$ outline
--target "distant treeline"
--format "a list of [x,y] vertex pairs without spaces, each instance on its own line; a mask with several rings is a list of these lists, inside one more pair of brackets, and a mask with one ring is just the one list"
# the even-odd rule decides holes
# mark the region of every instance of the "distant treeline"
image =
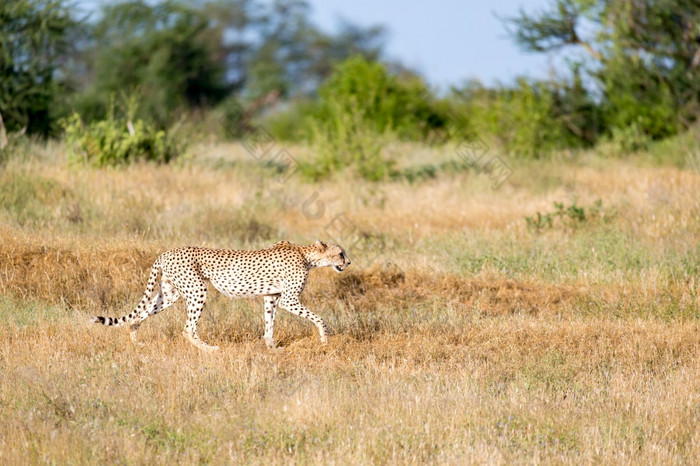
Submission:
[[148,1],[138,0],[107,2],[96,12],[81,12],[76,3],[68,0],[8,0],[0,3],[0,110],[10,131],[26,127],[29,132],[46,133],[56,129],[56,121],[74,109],[88,120],[104,118],[112,99],[127,100],[134,94],[138,105],[136,116],[165,128],[184,114],[209,110],[232,98],[248,102],[275,92],[282,97],[312,93],[330,73],[334,63],[356,54],[375,60],[380,57],[385,35],[381,27],[362,28],[349,23],[342,24],[336,34],[327,34],[311,23],[309,6],[303,1],[214,0],[210,1]]
[[545,80],[521,78],[514,82],[488,87],[472,80],[436,96],[422,78],[399,63],[384,61],[385,30],[380,26],[365,28],[344,22],[335,34],[323,31],[310,20],[310,6],[301,0],[124,1],[108,4],[92,14],[82,13],[67,0],[11,0],[0,3],[0,111],[7,131],[59,136],[64,128],[87,128],[91,123],[117,118],[142,123],[144,131],[166,130],[179,122],[221,122],[208,128],[224,137],[240,137],[262,124],[275,138],[311,142],[329,155],[314,169],[322,173],[343,165],[358,163],[379,178],[385,169],[372,163],[387,138],[435,143],[478,138],[520,157],[539,157],[560,149],[590,147],[603,140],[616,142],[622,150],[635,151],[651,141],[674,135],[693,125],[700,112],[700,3],[686,0],[552,0],[548,9],[532,14],[525,11],[503,22],[514,40],[524,49],[535,53],[565,49],[567,69]]

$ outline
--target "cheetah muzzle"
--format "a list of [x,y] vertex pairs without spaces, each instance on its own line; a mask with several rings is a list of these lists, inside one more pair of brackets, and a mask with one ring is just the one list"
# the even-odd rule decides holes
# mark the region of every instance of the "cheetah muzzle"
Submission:
[[209,345],[200,339],[197,333],[197,323],[201,316],[206,300],[208,280],[222,294],[233,297],[246,297],[263,296],[264,306],[265,328],[263,338],[269,348],[275,348],[273,335],[275,314],[278,306],[292,313],[310,320],[318,329],[322,344],[328,343],[328,330],[324,321],[300,303],[299,297],[303,290],[310,270],[321,267],[332,267],[335,272],[342,273],[351,263],[344,249],[340,245],[318,241],[310,245],[297,245],[283,240],[265,249],[252,251],[212,249],[195,247],[180,248],[167,251],[157,258],[152,267],[144,295],[137,307],[130,313],[120,318],[95,316],[92,322],[108,326],[129,326],[132,341],[136,342],[138,328],[145,319],[166,309],[184,295],[187,305],[187,318],[183,334],[188,341],[201,350],[212,351],[219,347]]

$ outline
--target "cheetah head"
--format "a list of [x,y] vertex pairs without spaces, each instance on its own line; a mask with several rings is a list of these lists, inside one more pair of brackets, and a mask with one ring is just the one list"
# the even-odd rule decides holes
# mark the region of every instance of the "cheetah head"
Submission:
[[318,267],[331,266],[336,272],[340,273],[346,269],[351,263],[344,249],[339,245],[332,243],[328,243],[316,240],[314,247],[317,254],[316,263]]

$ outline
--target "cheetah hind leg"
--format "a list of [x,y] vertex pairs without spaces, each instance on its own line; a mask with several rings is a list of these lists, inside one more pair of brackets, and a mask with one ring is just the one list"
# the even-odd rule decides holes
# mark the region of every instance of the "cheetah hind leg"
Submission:
[[130,338],[133,344],[140,346],[144,344],[138,341],[138,330],[141,324],[145,319],[166,309],[176,302],[179,299],[180,295],[178,291],[167,279],[163,278],[161,282],[158,294],[154,297],[146,308],[140,313],[135,322],[129,325],[130,333]]
[[203,283],[201,289],[200,289],[192,295],[187,297],[187,322],[182,333],[185,338],[196,347],[201,350],[207,352],[212,352],[217,351],[220,347],[209,345],[200,339],[197,332],[197,323],[202,313],[206,299],[206,288]]
[[275,315],[280,295],[270,295],[264,296],[264,307],[265,329],[263,339],[269,350],[280,350],[276,346],[273,335]]
[[199,349],[206,352],[214,352],[220,349],[218,346],[210,345],[206,343],[202,340],[195,334],[194,335],[190,333],[186,330],[183,330],[182,335],[192,344]]

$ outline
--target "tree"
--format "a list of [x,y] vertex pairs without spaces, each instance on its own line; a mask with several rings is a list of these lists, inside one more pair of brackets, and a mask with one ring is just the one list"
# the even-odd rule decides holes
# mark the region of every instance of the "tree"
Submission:
[[211,21],[204,10],[184,3],[169,1],[151,5],[142,0],[133,0],[104,7],[103,16],[94,28],[92,49],[88,56],[88,65],[94,81],[82,103],[82,110],[89,113],[92,106],[94,114],[89,116],[103,115],[108,102],[116,94],[137,94],[141,96],[137,115],[163,126],[170,125],[180,112],[212,106],[218,103],[232,91],[242,85],[242,79],[234,77],[227,80],[225,64],[235,47],[227,48],[223,39],[224,27]]
[[140,96],[139,116],[166,127],[182,113],[208,109],[229,98],[253,101],[272,95],[286,96],[313,93],[330,72],[334,63],[354,52],[374,58],[381,53],[383,30],[377,27],[365,29],[346,24],[336,36],[323,33],[311,22],[309,4],[302,0],[277,0],[268,4],[253,0],[215,0],[190,2],[175,0],[128,0],[104,6],[99,20],[93,27],[91,40],[85,44],[75,75],[82,75],[84,91],[76,104],[81,113],[89,119],[102,118],[112,96],[136,94]]
[[53,121],[52,108],[62,88],[62,81],[56,72],[61,60],[70,48],[72,34],[78,27],[78,23],[70,15],[71,5],[62,0],[6,0],[0,3],[0,111],[5,125],[9,131],[17,131],[25,128],[28,133],[49,134]]
[[582,49],[586,55],[573,60],[576,65],[585,67],[602,92],[605,123],[613,129],[635,125],[649,137],[660,138],[671,134],[681,127],[687,127],[699,117],[697,101],[700,95],[700,4],[695,0],[554,0],[548,10],[533,14],[521,11],[518,17],[507,20],[514,28],[511,32],[516,42],[529,51],[546,52],[568,48]]
[[249,78],[247,82],[246,91],[253,99],[277,89],[286,95],[314,93],[325,79],[331,75],[334,65],[352,56],[360,55],[371,61],[379,59],[382,53],[385,37],[385,29],[380,26],[360,27],[345,21],[341,22],[339,30],[336,34],[329,34],[322,31],[309,20],[311,10],[307,1],[300,0],[276,0],[261,15],[256,27],[260,45],[252,51],[249,63]]

